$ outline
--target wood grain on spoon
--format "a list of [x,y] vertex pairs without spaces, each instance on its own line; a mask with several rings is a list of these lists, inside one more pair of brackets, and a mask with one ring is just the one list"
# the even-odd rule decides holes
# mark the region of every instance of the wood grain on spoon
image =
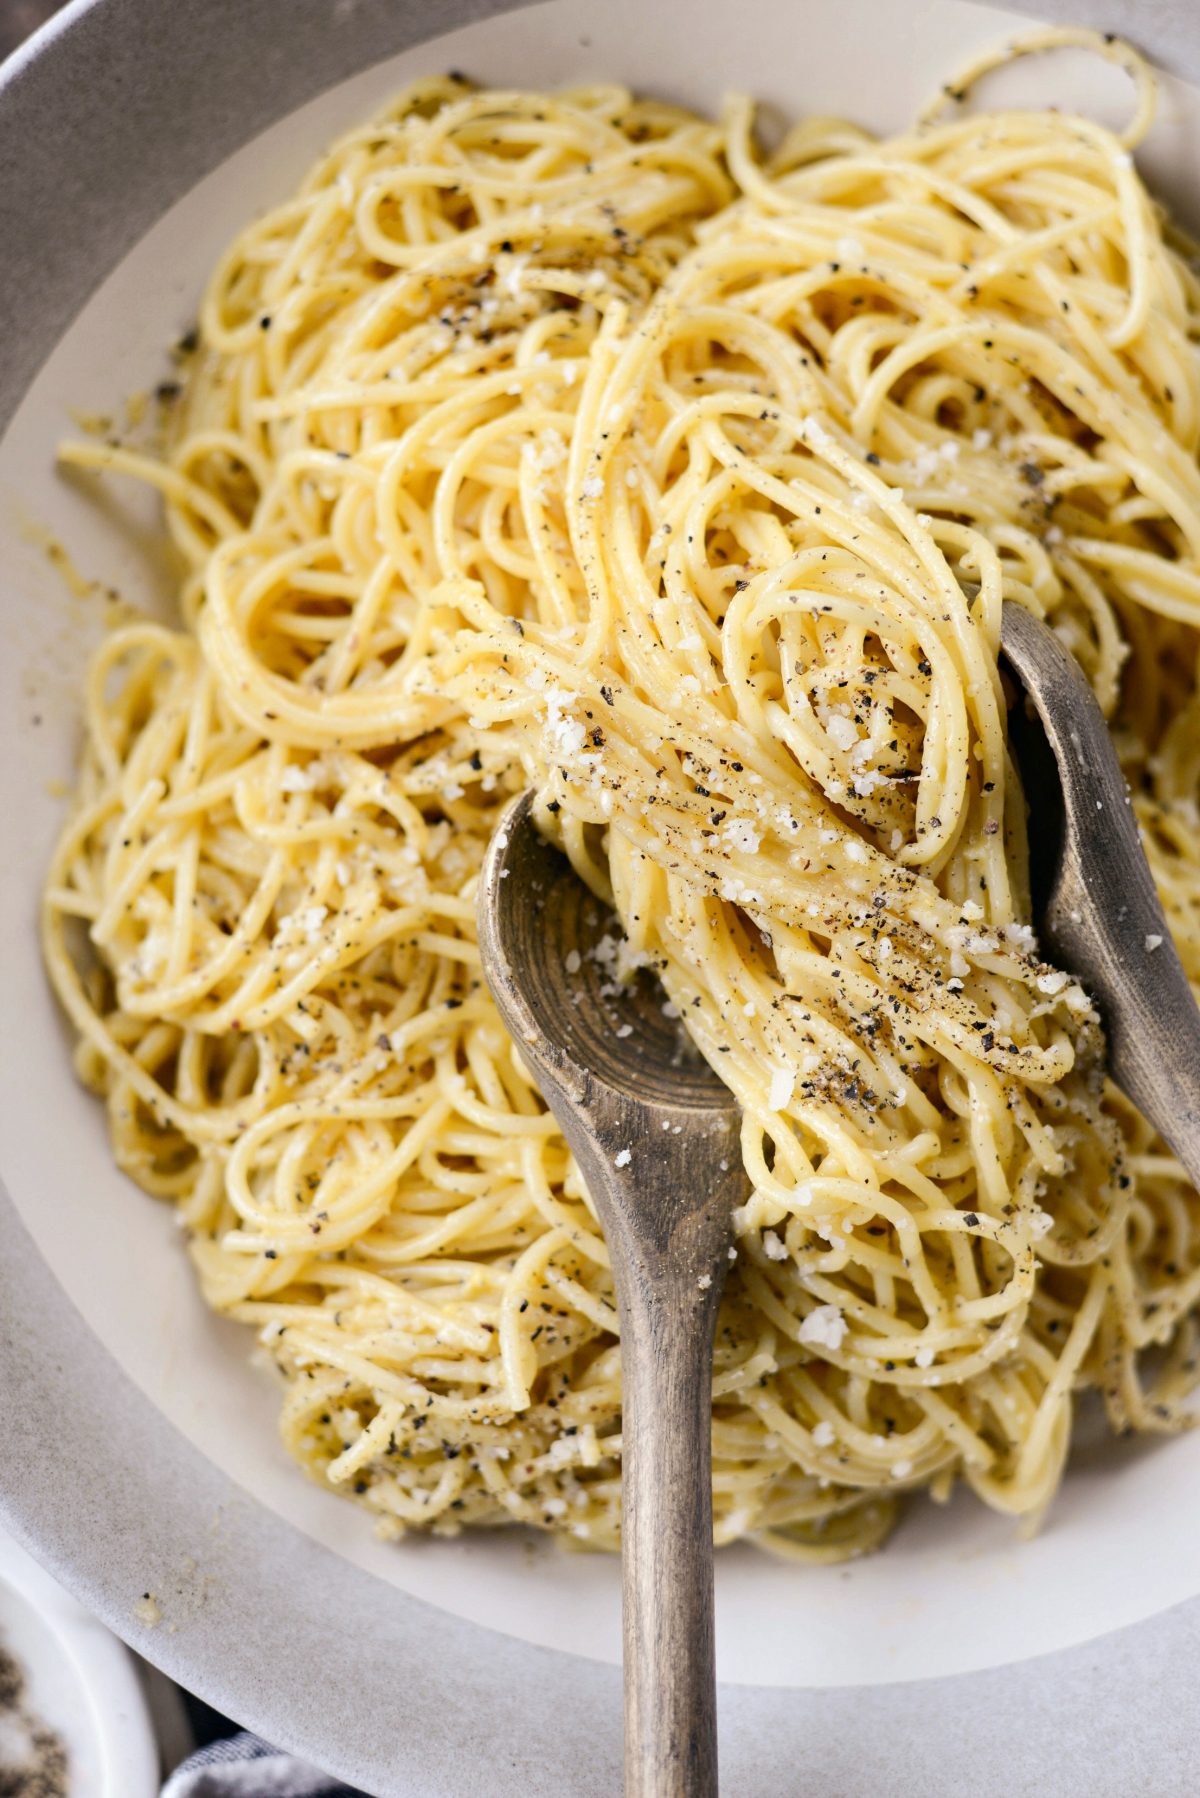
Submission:
[[625,1789],[630,1798],[711,1798],[717,1791],[711,1492],[711,1362],[716,1313],[730,1260],[732,1211],[745,1195],[737,1103],[689,1047],[660,986],[645,974],[621,983],[613,975],[611,920],[558,853],[538,835],[528,793],[507,809],[489,847],[480,887],[479,928],[484,969],[498,1008],[578,1162],[609,1247],[621,1326],[623,1635],[625,1700]]

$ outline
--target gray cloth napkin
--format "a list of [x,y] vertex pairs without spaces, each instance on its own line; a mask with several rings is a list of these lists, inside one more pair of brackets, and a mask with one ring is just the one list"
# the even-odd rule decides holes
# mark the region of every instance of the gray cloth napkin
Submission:
[[160,1798],[367,1798],[306,1762],[277,1750],[246,1732],[213,1743],[186,1759],[170,1776]]

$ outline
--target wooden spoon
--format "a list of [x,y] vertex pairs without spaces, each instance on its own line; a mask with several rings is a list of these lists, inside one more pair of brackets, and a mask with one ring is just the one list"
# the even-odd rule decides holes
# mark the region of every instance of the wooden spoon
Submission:
[[1109,1071],[1116,1082],[1174,1150],[1194,1183],[1200,1184],[1200,1016],[1161,907],[1107,724],[1077,663],[1051,629],[1015,602],[1005,601],[1002,612],[1002,649],[1037,713],[1036,723],[1019,704],[1010,715],[1009,741],[1019,763],[1028,806],[1034,918],[1043,952],[1082,984],[1096,1003],[1107,1033]]
[[625,1708],[625,1790],[629,1798],[713,1798],[717,1791],[711,1483],[711,1361],[716,1314],[732,1247],[731,1211],[745,1196],[736,1101],[689,1046],[660,986],[644,974],[626,985],[613,978],[609,914],[536,830],[529,793],[508,807],[488,849],[478,900],[482,963],[497,1006],[579,1164],[609,1247],[621,1326],[623,1635]]

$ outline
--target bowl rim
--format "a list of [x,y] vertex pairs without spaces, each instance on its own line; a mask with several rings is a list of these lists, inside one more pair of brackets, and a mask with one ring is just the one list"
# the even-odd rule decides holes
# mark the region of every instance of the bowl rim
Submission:
[[[110,1629],[170,1676],[248,1726],[383,1798],[458,1798],[485,1777],[495,1798],[601,1794],[620,1789],[619,1669],[517,1640],[382,1584],[283,1521],[210,1463],[128,1378],[72,1305],[0,1182],[0,1512],[15,1538]],[[0,316],[10,321],[0,373],[0,434],[50,350],[99,282],[173,200],[267,124],[375,61],[526,0],[338,0],[196,0],[186,9],[151,0],[73,0],[0,69]],[[1069,1752],[1073,1792],[1192,1791],[1194,1689],[1189,1670],[1200,1643],[1200,1598],[1082,1646],[987,1672],[885,1687],[806,1690],[724,1687],[721,1694],[722,1757],[739,1798],[779,1791],[780,1766],[819,1767],[823,1790],[1012,1793],[1017,1766],[1047,1767]],[[1141,0],[1136,24],[1140,43],[1178,73],[1200,80],[1200,20],[1185,0]],[[1024,0],[1019,9],[1047,18],[1089,17],[1104,28],[1130,23],[1122,0]],[[177,1631],[147,1623],[136,1609],[145,1590],[170,1593]],[[144,153],[155,120],[170,119],[174,147],[169,171]],[[73,206],[71,234],[44,229],[66,194]]]

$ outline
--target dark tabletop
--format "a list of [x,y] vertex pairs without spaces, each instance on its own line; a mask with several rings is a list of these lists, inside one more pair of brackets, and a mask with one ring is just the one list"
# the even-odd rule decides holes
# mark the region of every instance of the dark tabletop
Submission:
[[58,10],[64,0],[0,0],[0,59],[4,58],[22,42],[24,38]]

